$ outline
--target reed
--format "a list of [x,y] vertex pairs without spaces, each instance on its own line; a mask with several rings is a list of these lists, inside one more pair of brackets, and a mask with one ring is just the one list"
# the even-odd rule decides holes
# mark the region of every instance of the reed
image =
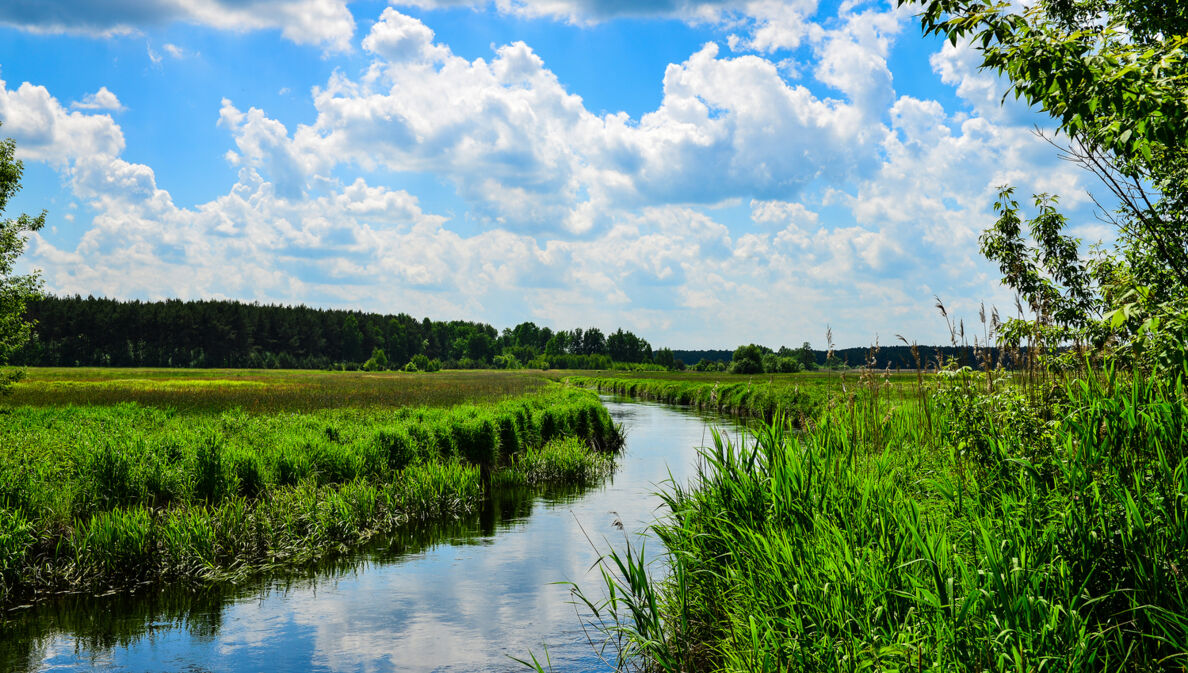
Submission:
[[1188,400],[1182,378],[1154,379],[1107,369],[1094,375],[1052,383],[1041,407],[1023,383],[982,386],[972,371],[928,381],[925,399],[889,407],[867,398],[878,389],[857,389],[855,404],[833,404],[801,432],[778,416],[739,444],[715,433],[692,485],[670,484],[663,496],[668,513],[654,528],[666,548],[662,566],[649,567],[633,546],[603,559],[605,594],[576,593],[622,669],[679,671],[993,670],[1182,671],[1188,664]]

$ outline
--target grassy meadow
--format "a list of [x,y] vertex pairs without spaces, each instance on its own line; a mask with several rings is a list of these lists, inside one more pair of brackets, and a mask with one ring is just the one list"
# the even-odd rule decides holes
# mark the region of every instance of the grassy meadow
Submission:
[[130,402],[185,411],[217,411],[237,408],[250,413],[301,412],[348,407],[357,408],[395,408],[411,406],[443,406],[467,402],[494,401],[542,389],[548,382],[538,372],[486,370],[444,371],[431,374],[395,372],[347,372],[307,370],[116,368],[36,368],[28,368],[26,376],[8,396],[0,397],[0,408],[23,406],[108,405]]
[[248,574],[266,568],[302,564],[339,553],[369,538],[418,520],[448,518],[472,512],[490,485],[586,484],[606,473],[622,437],[595,395],[522,373],[452,372],[431,375],[213,370],[34,370],[0,405],[0,605],[57,590],[95,590],[157,580],[199,580]]

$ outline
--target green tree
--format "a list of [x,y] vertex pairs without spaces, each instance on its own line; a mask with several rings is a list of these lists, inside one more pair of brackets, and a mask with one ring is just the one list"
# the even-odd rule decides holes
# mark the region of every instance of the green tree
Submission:
[[347,362],[358,362],[362,360],[363,350],[363,334],[359,327],[357,317],[353,314],[348,314],[343,322],[342,331],[342,359]]
[[[16,261],[24,250],[28,234],[44,227],[45,211],[35,217],[23,214],[14,219],[0,219],[0,361],[0,366],[6,366],[15,351],[24,345],[30,335],[32,326],[24,317],[26,302],[40,295],[41,282],[37,272],[22,275],[15,273]],[[11,139],[0,140],[0,218],[6,209],[9,199],[19,192],[24,163],[15,158],[15,142]],[[0,373],[0,392],[6,392],[21,375],[21,371],[4,369]]]
[[763,373],[764,369],[763,364],[763,357],[768,350],[761,346],[753,344],[738,347],[733,354],[731,366],[731,372],[741,374],[750,374]]
[[363,369],[367,371],[381,371],[389,369],[389,361],[384,350],[378,346],[374,348],[370,358],[363,364]]
[[809,342],[805,341],[799,349],[799,357],[801,364],[803,370],[811,370],[817,368],[815,355]]
[[656,352],[655,357],[655,363],[660,365],[670,370],[675,368],[676,364],[676,360],[673,351],[666,347]]
[[423,353],[419,353],[414,355],[406,367],[408,371],[411,365],[411,371],[428,371],[430,366],[430,359]]
[[[1002,268],[1007,284],[1037,300],[1036,314],[1047,311],[1063,327],[1092,324],[1095,310],[1104,309],[1097,327],[1115,331],[1123,341],[1152,332],[1167,336],[1169,325],[1181,332],[1188,321],[1188,107],[1188,4],[1180,0],[1041,0],[1027,5],[989,4],[975,0],[898,0],[899,4],[919,4],[924,32],[944,36],[954,43],[967,39],[981,54],[982,66],[1009,79],[1010,93],[1052,116],[1067,147],[1068,157],[1098,176],[1119,204],[1110,217],[1118,233],[1115,252],[1087,263],[1066,254],[1077,242],[1059,233],[1065,222],[1045,195],[1035,197],[1039,214],[1029,222],[1034,244],[1025,242],[1019,231],[1020,220],[1008,190],[999,196],[999,220],[983,240],[983,251]],[[1183,353],[1183,339],[1172,338],[1172,350]]]
[[570,341],[570,337],[568,333],[564,331],[559,331],[550,338],[546,343],[544,351],[546,355],[554,356],[564,354],[568,352]]
[[481,332],[474,332],[467,337],[466,346],[466,356],[474,361],[487,362],[490,360],[494,346],[494,343],[490,336]]

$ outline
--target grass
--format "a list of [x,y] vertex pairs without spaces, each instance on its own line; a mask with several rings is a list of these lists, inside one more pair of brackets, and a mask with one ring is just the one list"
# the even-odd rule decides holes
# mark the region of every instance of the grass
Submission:
[[548,381],[537,373],[521,371],[444,371],[431,374],[395,372],[335,372],[304,370],[84,368],[28,368],[27,375],[8,396],[0,397],[0,408],[27,406],[59,407],[65,405],[115,405],[130,402],[187,411],[221,411],[238,408],[251,414],[345,408],[396,408],[410,406],[444,406],[466,402],[496,401],[542,389]]
[[981,391],[981,378],[959,373],[922,386],[916,399],[878,400],[879,387],[860,388],[847,402],[830,404],[800,433],[781,419],[757,426],[751,439],[739,444],[716,435],[692,484],[670,484],[664,495],[669,513],[654,529],[666,546],[664,570],[647,567],[634,547],[607,555],[602,564],[609,599],[585,599],[591,622],[605,634],[623,669],[679,671],[1116,671],[1184,671],[1188,665],[1188,405],[1183,379],[1153,380],[1106,370],[1036,391],[1000,383],[993,393]]
[[[276,567],[291,567],[338,554],[378,534],[386,534],[412,522],[461,516],[479,507],[490,484],[589,483],[606,473],[622,437],[595,395],[527,377],[482,374],[378,376],[300,372],[291,376],[261,373],[82,370],[75,380],[60,370],[36,371],[0,409],[0,605],[51,591],[101,589],[162,580],[205,580],[241,576]],[[341,391],[344,407],[323,409]],[[273,387],[288,385],[302,393],[278,393]],[[407,404],[431,398],[437,406]],[[122,394],[138,402],[116,402]],[[352,381],[364,389],[351,393]]]

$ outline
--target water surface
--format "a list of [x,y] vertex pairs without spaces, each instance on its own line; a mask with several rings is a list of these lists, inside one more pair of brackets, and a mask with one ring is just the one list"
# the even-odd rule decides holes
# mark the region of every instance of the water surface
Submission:
[[523,671],[508,655],[523,658],[530,650],[542,656],[545,646],[557,671],[605,670],[583,632],[566,581],[597,590],[601,581],[593,563],[611,545],[621,548],[627,535],[637,545],[639,535],[655,518],[659,501],[654,492],[670,477],[686,483],[695,471],[696,449],[710,441],[706,417],[673,407],[603,398],[613,418],[627,427],[627,444],[614,475],[603,484],[583,491],[565,490],[547,492],[507,491],[495,494],[476,516],[445,525],[404,531],[353,556],[304,573],[235,586],[63,599],[11,614],[0,628],[0,671],[222,672],[227,671]]

